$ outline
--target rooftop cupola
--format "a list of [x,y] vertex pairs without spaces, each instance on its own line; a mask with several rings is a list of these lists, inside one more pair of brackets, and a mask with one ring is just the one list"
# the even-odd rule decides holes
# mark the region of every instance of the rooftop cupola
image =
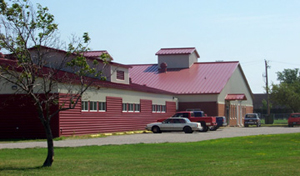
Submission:
[[173,68],[187,68],[191,67],[194,63],[198,61],[198,58],[200,58],[200,56],[197,51],[195,47],[191,47],[187,48],[161,48],[156,54],[158,57],[158,62],[159,68],[163,63],[167,64],[168,68],[168,69]]

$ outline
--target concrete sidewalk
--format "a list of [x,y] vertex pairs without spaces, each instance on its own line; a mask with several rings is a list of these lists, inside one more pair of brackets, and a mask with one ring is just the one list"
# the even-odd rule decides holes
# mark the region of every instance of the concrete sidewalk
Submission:
[[[269,134],[292,133],[300,133],[300,127],[250,127],[246,128],[232,127],[227,127],[225,128],[221,128],[216,131],[211,131],[204,133],[197,132],[190,134],[186,134],[182,132],[164,133],[158,134],[148,133],[125,135],[113,136],[97,138],[82,139],[70,140],[54,141],[54,147],[75,147],[97,145],[97,146],[106,145],[119,145],[126,144],[149,143],[154,143],[177,142],[193,142],[213,139],[235,137],[239,136],[260,135]],[[19,148],[19,149],[26,148],[33,148],[38,147],[43,148],[47,148],[47,141],[43,142],[20,142],[0,143],[0,149]]]

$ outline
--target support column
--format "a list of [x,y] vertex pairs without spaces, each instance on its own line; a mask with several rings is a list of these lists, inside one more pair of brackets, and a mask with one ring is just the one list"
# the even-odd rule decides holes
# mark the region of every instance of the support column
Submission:
[[242,118],[243,120],[242,107],[242,102],[240,99],[239,104],[239,111],[240,109],[239,113],[240,119],[240,124],[239,122],[240,127],[243,127],[243,123]]
[[239,106],[237,102],[236,100],[236,123],[239,128],[239,110],[238,106]]

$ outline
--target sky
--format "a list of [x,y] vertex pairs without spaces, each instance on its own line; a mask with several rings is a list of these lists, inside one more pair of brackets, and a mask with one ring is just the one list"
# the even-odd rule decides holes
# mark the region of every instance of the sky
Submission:
[[115,62],[123,64],[157,64],[157,58],[155,54],[160,48],[183,47],[196,47],[200,57],[198,62],[233,61],[239,61],[253,93],[265,93],[265,59],[269,65],[268,72],[269,84],[278,84],[276,72],[280,72],[286,69],[300,68],[300,0],[294,0],[84,0],[30,0],[34,5],[38,3],[49,8],[49,12],[55,16],[55,22],[58,23],[61,39],[68,42],[72,35],[82,36],[84,32],[88,32],[91,39],[89,47],[93,50],[107,50]]

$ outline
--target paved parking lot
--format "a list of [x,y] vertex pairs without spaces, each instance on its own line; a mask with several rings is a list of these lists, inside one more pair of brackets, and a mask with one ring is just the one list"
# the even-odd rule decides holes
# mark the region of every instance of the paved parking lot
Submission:
[[[239,136],[260,135],[269,134],[292,133],[300,133],[300,127],[251,127],[247,128],[231,127],[227,127],[225,128],[221,128],[216,131],[209,131],[205,133],[198,132],[190,134],[186,134],[182,132],[165,133],[157,134],[149,133],[126,135],[112,136],[100,138],[81,139],[77,140],[71,140],[55,141],[54,144],[55,147],[76,147],[80,146],[101,145],[120,145],[125,144],[148,143],[153,143],[176,142],[191,142],[207,140],[221,138],[235,137]],[[19,143],[0,143],[0,149],[9,148],[28,148],[41,147],[46,148],[47,146],[46,142],[23,142]]]

